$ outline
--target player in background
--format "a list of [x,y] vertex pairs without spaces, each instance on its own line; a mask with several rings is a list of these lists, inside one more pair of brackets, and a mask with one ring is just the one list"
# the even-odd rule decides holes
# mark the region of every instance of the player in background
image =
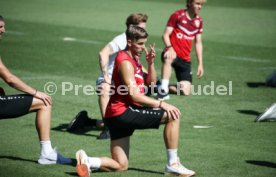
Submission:
[[[129,159],[129,151],[130,137],[136,129],[146,129],[153,128],[158,129],[160,124],[165,124],[164,133],[164,142],[166,147],[168,160],[165,169],[165,173],[187,176],[193,176],[195,172],[184,167],[180,162],[177,151],[179,136],[180,118],[181,114],[178,108],[165,102],[161,101],[145,96],[144,91],[144,83],[147,84],[151,83],[152,79],[156,78],[154,63],[155,54],[154,45],[150,45],[150,51],[148,54],[146,47],[146,43],[148,34],[143,28],[136,26],[131,26],[126,30],[127,41],[127,45],[126,49],[119,52],[115,60],[114,68],[112,78],[115,88],[114,87],[115,94],[111,95],[110,100],[106,109],[106,113],[104,118],[104,122],[110,131],[111,139],[111,158],[107,157],[88,157],[83,149],[76,152],[77,165],[76,168],[78,175],[84,177],[90,176],[90,170],[115,171],[123,171],[128,169]],[[144,77],[141,63],[139,58],[142,54],[145,50],[148,69],[148,74]]]
[[[187,96],[191,94],[192,75],[191,64],[191,58],[190,56],[192,48],[193,40],[195,44],[195,50],[197,58],[198,63],[197,74],[198,78],[202,77],[204,72],[203,63],[203,46],[202,42],[203,22],[202,18],[199,15],[201,9],[206,0],[187,0],[187,9],[181,9],[174,12],[170,17],[167,23],[167,25],[163,33],[163,41],[165,45],[164,51],[161,57],[163,62],[162,69],[162,78],[160,87],[161,93],[158,93],[158,100],[164,100],[169,99],[168,91],[169,82],[171,75],[171,71],[172,67],[174,68],[177,80],[180,85],[180,93]],[[170,90],[176,90],[176,88],[172,88],[170,85]]]
[[[40,164],[46,165],[49,164],[71,164],[72,160],[68,158],[63,157],[54,149],[52,147],[50,139],[50,127],[52,104],[52,100],[50,96],[33,88],[25,83],[20,79],[9,71],[9,69],[5,66],[0,57],[0,78],[4,80],[8,85],[14,88],[19,91],[23,92],[26,94],[9,95],[5,95],[4,89],[0,87],[0,119],[16,118],[32,112],[36,112],[36,127],[40,142],[40,156],[38,162]],[[5,30],[5,25],[4,18],[0,15],[0,39]]]

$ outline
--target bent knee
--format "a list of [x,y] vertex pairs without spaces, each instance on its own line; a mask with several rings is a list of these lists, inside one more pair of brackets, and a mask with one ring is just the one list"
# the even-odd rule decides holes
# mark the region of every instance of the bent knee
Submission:
[[180,91],[181,93],[181,95],[186,96],[190,96],[191,94],[191,90],[189,89],[184,89]]
[[45,110],[50,110],[52,109],[52,105],[48,104],[46,106],[46,102],[45,104],[42,100],[35,98],[34,97],[33,102],[31,106],[31,110],[43,110],[47,111]]
[[115,171],[124,171],[128,170],[128,163],[123,163],[125,164],[120,164],[119,168]]

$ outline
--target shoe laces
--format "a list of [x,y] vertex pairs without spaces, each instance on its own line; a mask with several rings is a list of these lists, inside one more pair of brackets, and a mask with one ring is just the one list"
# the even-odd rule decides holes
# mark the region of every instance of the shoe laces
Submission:
[[173,166],[180,169],[185,171],[188,170],[188,169],[181,164],[179,157],[178,157],[176,162],[171,165],[172,166]]

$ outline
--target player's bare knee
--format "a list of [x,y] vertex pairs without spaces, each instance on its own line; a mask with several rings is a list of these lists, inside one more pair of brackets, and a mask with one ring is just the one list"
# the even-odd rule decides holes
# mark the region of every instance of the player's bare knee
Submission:
[[119,171],[126,171],[128,168],[128,163],[120,163],[120,167],[116,170]]
[[191,95],[191,90],[189,89],[184,88],[180,90],[181,95],[186,96],[187,96]]

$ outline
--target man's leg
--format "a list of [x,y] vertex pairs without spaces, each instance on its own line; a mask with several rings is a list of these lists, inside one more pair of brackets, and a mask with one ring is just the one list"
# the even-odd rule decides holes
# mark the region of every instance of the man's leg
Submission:
[[52,106],[50,105],[46,106],[42,100],[35,98],[33,98],[33,100],[32,104],[30,108],[30,112],[35,111],[36,111],[36,127],[38,134],[40,142],[41,150],[40,155],[40,159],[37,161],[41,164],[47,165],[48,164],[71,164],[72,160],[68,158],[66,158],[62,156],[53,149],[51,143],[50,138],[50,134],[51,114]]
[[30,108],[30,112],[35,111],[37,111],[36,116],[36,127],[40,141],[49,141],[50,139],[50,131],[51,117],[51,113],[52,107],[51,105],[45,106],[45,105],[42,100],[36,99],[38,98],[33,98],[33,100],[32,104]]
[[169,92],[170,94],[174,94],[188,96],[191,94],[191,82],[187,81],[181,81],[177,84],[179,85],[171,84],[173,85],[169,85]]
[[130,137],[126,137],[116,140],[112,140],[111,143],[111,150],[112,160],[111,158],[103,157],[101,158],[102,164],[102,165],[100,168],[101,170],[106,171],[124,171],[128,169],[129,150]]
[[167,152],[167,164],[165,168],[165,173],[170,174],[178,175],[191,176],[195,175],[195,172],[184,167],[180,162],[177,152],[178,148],[179,134],[180,123],[180,119],[178,119],[172,120],[168,119],[167,113],[165,112],[161,121],[161,123],[165,123],[164,134],[163,133],[164,139],[164,140]]
[[112,158],[106,157],[88,157],[84,151],[80,150],[76,153],[77,165],[76,169],[79,176],[83,176],[83,174],[88,174],[85,176],[90,176],[90,170],[113,171],[123,171],[128,169],[129,148],[129,137],[119,139],[115,140],[111,140],[111,152]]
[[165,59],[162,65],[162,71],[161,75],[162,75],[161,85],[161,89],[165,91],[167,93],[168,93],[169,79],[170,81],[172,67],[171,65],[173,61],[174,60]]

